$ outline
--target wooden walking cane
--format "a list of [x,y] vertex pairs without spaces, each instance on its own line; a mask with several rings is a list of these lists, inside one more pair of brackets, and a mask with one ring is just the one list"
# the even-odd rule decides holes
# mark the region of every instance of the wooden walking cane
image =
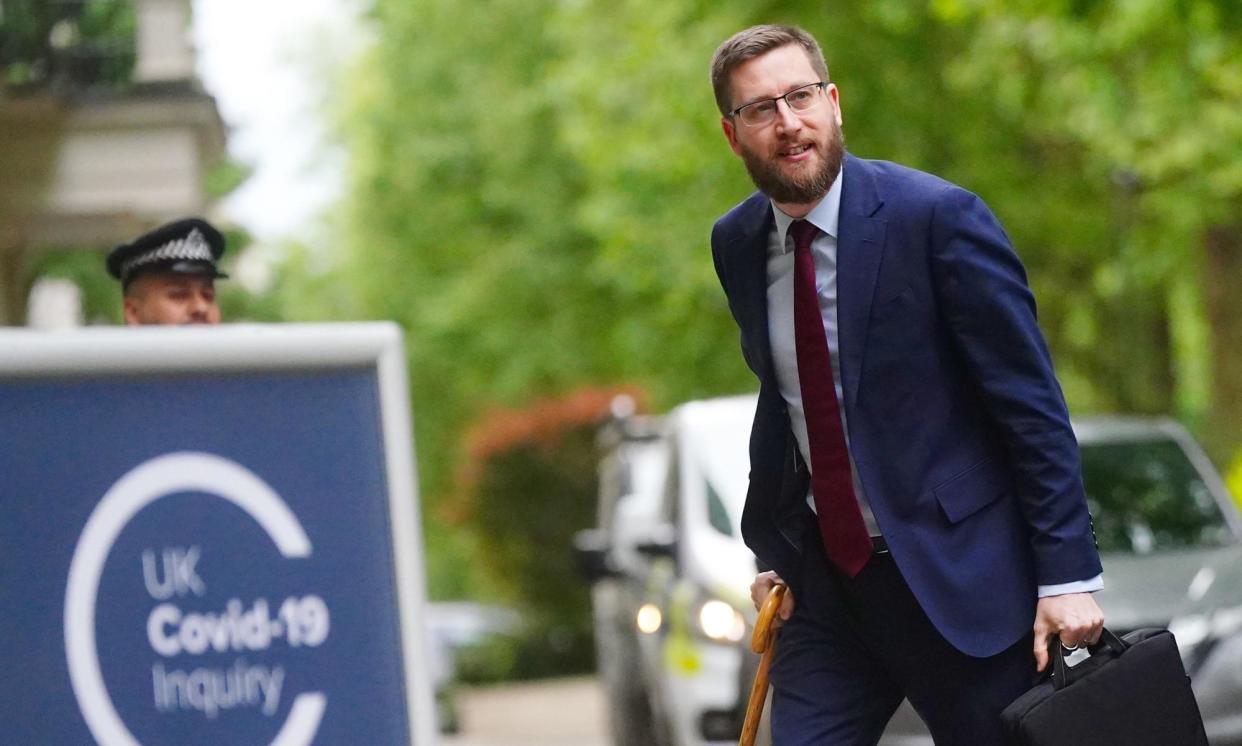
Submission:
[[761,607],[751,639],[751,651],[762,655],[752,686],[740,739],[739,746],[753,746],[756,738],[767,694],[770,666],[775,647],[777,629],[772,629],[772,624],[780,608],[786,589],[784,585],[775,585],[769,593]]

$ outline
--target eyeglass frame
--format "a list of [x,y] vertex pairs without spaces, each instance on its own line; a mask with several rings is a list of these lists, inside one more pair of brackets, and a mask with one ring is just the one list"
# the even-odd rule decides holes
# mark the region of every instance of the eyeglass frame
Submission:
[[772,102],[784,101],[790,112],[796,114],[802,111],[809,111],[820,104],[817,103],[806,109],[799,110],[794,108],[788,100],[788,96],[809,88],[816,88],[826,94],[826,90],[829,83],[825,81],[818,81],[796,87],[780,96],[756,100],[742,105],[727,113],[727,117],[741,122],[743,126],[750,127],[765,126],[775,120],[775,114],[779,111],[778,107],[773,109],[774,116],[773,120],[761,123],[749,124],[738,116],[744,109],[761,104]]

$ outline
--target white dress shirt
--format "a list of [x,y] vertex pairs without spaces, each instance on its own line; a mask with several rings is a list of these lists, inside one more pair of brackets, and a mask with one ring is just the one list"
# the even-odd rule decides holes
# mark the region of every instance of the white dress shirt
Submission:
[[[795,344],[793,311],[794,245],[787,231],[794,220],[773,204],[774,226],[768,238],[767,268],[767,300],[770,345],[778,387],[787,407],[791,423],[804,463],[810,468],[809,443],[800,387]],[[845,411],[839,364],[839,340],[837,318],[837,274],[836,259],[842,179],[839,174],[828,192],[803,219],[813,224],[820,231],[812,242],[811,250],[815,267],[816,288],[832,363],[833,381],[848,450],[849,429]],[[1039,586],[1039,597],[1100,590],[1103,586],[1102,574],[1091,579],[1056,585]],[[873,537],[881,534],[850,453],[850,462],[854,488],[868,530]],[[813,495],[808,491],[807,501],[813,511],[815,507]]]

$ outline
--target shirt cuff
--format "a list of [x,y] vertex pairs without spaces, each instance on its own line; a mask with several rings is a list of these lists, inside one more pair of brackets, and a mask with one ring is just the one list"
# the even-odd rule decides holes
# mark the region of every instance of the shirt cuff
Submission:
[[1038,585],[1038,598],[1077,593],[1095,592],[1103,589],[1103,575],[1101,574],[1090,579],[1053,585]]

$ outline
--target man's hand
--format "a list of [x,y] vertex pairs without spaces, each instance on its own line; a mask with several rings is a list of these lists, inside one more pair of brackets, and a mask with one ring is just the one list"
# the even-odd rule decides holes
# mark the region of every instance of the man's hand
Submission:
[[[1034,629],[1034,653],[1038,671],[1043,671],[1049,662],[1048,646],[1051,635],[1058,634],[1064,647],[1073,648],[1081,644],[1094,644],[1099,641],[1103,627],[1103,613],[1090,593],[1072,593],[1063,595],[1045,597],[1038,599]],[[752,585],[752,598],[756,586]]]
[[[764,601],[775,585],[786,585],[775,572],[769,571],[758,574],[752,583],[750,590],[752,601],[757,611],[761,608]],[[782,622],[789,619],[794,609],[794,600],[792,591],[787,588],[777,615],[772,624],[773,628],[779,627]]]

